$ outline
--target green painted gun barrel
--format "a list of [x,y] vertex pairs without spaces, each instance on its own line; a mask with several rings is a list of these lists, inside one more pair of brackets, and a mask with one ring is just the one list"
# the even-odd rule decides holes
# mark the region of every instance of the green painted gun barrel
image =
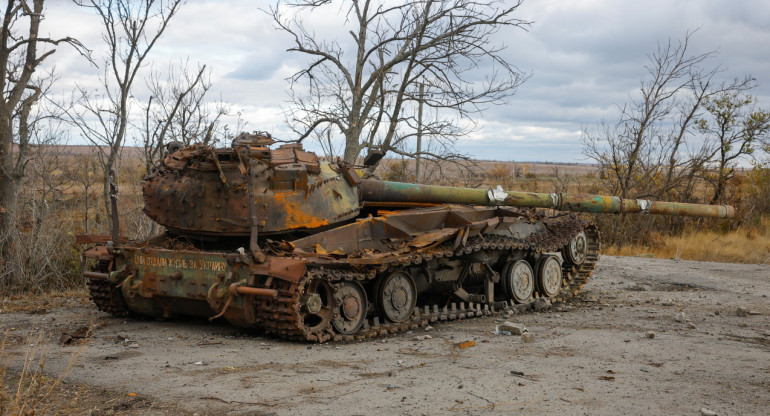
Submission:
[[734,208],[728,205],[713,205],[656,201],[641,199],[625,199],[615,196],[563,193],[538,193],[514,191],[503,191],[499,186],[497,190],[477,189],[414,184],[366,179],[360,183],[360,199],[365,202],[422,203],[445,204],[496,205],[521,207],[548,208],[564,211],[599,213],[641,213],[665,215],[724,218],[733,218],[735,213]]

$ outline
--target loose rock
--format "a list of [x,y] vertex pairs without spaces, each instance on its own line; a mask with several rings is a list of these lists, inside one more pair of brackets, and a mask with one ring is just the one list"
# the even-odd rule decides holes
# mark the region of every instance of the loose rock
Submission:
[[741,317],[745,317],[749,315],[749,311],[746,308],[739,306],[736,312],[737,316]]
[[536,312],[547,310],[551,308],[551,304],[549,300],[545,298],[537,298],[533,303],[533,307]]
[[685,317],[685,316],[684,312],[680,312],[675,315],[674,319],[676,322],[683,323],[687,321],[687,320]]
[[706,408],[701,408],[700,411],[702,416],[717,416],[717,413],[713,411]]
[[520,335],[528,331],[524,325],[520,323],[515,323],[507,321],[498,326],[500,332],[506,331],[513,335]]
[[650,339],[654,339],[655,337],[655,332],[651,331],[649,331],[646,333],[646,337]]

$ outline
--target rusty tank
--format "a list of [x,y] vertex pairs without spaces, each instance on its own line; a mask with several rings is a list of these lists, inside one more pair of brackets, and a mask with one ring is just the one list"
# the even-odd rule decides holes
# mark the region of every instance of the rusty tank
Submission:
[[[144,178],[145,213],[168,232],[144,241],[131,241],[118,237],[81,237],[80,242],[90,245],[83,251],[84,271],[93,301],[98,309],[120,317],[132,314],[163,318],[186,314],[225,320],[238,327],[261,328],[270,335],[305,341],[354,340],[418,328],[432,322],[486,315],[508,309],[528,310],[536,298],[565,299],[575,295],[590,278],[598,260],[601,246],[597,226],[575,213],[631,213],[732,218],[733,207],[665,202],[594,195],[519,192],[500,189],[471,189],[392,182],[362,178],[361,166],[322,160],[296,143],[271,148],[274,142],[267,133],[239,135],[230,148],[216,149],[200,145],[171,149],[155,172]],[[364,160],[364,166],[373,164],[384,155],[374,152]]]

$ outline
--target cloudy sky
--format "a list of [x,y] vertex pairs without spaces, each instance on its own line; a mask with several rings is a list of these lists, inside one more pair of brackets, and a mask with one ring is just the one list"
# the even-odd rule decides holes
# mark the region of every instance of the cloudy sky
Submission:
[[[534,22],[528,31],[513,29],[499,32],[496,39],[508,46],[504,54],[510,62],[531,76],[506,105],[491,108],[478,117],[478,132],[458,143],[458,149],[481,159],[535,161],[587,162],[581,153],[580,131],[617,118],[618,106],[628,101],[638,88],[648,54],[655,51],[659,42],[682,39],[688,30],[699,29],[690,42],[693,54],[719,50],[711,64],[725,67],[724,80],[753,74],[760,85],[752,91],[763,108],[770,108],[770,4],[765,0],[656,0],[638,1],[616,0],[525,0],[516,17]],[[283,124],[282,107],[287,105],[287,78],[299,68],[303,57],[286,52],[290,39],[275,29],[269,17],[259,9],[269,7],[275,1],[221,0],[216,1],[188,0],[152,53],[153,66],[160,68],[186,59],[206,65],[213,71],[211,97],[225,101],[247,121],[246,130],[266,130],[281,138],[288,138],[288,129]],[[90,10],[79,8],[66,0],[49,0],[41,32],[56,36],[69,35],[79,39],[99,57],[103,52],[99,20]],[[100,69],[91,66],[71,50],[60,48],[47,62],[63,75],[56,88],[63,94],[76,85],[97,86]],[[338,15],[313,16],[321,24],[339,27]],[[143,82],[138,82],[136,96],[147,95]]]

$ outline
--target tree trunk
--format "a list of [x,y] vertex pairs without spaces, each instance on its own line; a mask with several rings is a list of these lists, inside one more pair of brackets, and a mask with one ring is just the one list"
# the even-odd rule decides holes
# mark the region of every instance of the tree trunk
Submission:
[[723,194],[727,179],[727,175],[723,174],[721,169],[715,186],[715,191],[710,203],[714,204],[718,203],[721,199]]
[[4,167],[0,167],[0,241],[14,228],[16,217],[18,194],[18,180],[12,175],[6,175]]
[[359,129],[357,132],[349,132],[346,136],[346,144],[344,154],[344,162],[355,164],[362,148],[359,139],[361,133]]
[[10,120],[5,119],[0,127],[0,265],[2,265],[4,259],[8,258],[9,243],[7,245],[7,238],[15,227],[16,223],[17,213],[18,185],[19,181],[15,174],[12,132]]
[[10,237],[16,227],[17,210],[19,186],[19,180],[13,172],[13,153],[10,148],[13,144],[11,141],[11,146],[5,146],[4,142],[0,153],[0,259],[0,269],[2,269],[3,262],[10,257]]

